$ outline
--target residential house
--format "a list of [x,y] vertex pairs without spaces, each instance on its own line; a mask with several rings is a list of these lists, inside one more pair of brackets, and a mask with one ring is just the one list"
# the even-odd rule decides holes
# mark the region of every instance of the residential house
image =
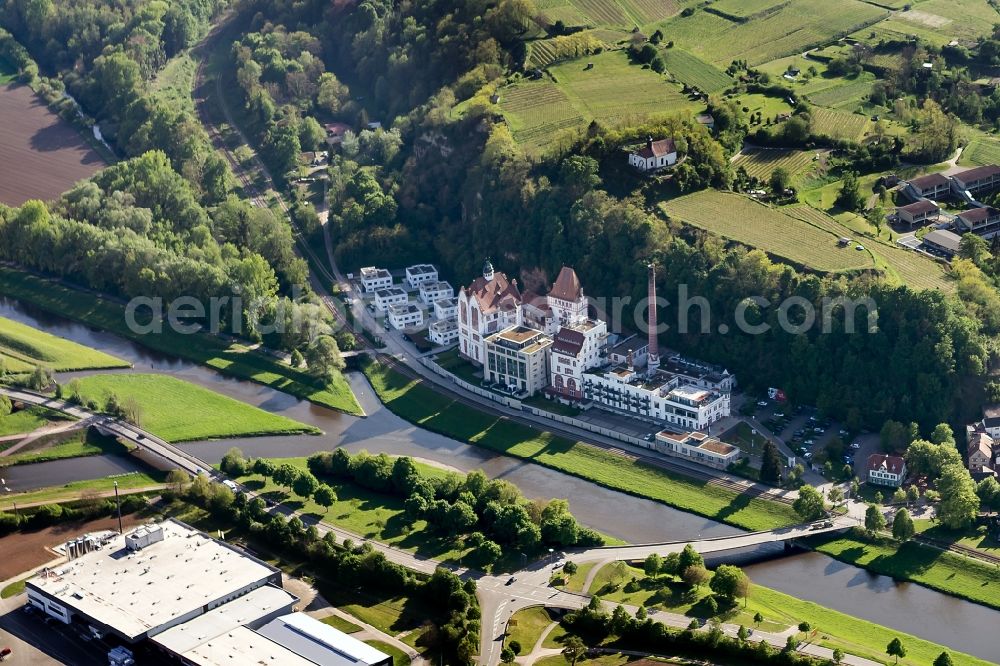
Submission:
[[916,194],[918,198],[925,198],[936,199],[945,197],[949,195],[951,190],[951,181],[947,177],[940,173],[932,173],[906,181],[907,186]]
[[983,419],[966,427],[967,457],[968,468],[974,479],[978,481],[988,476],[997,476],[1000,472],[1000,405],[991,404],[983,407]]
[[991,191],[1000,186],[1000,166],[994,165],[985,165],[966,170],[952,175],[951,177],[956,189],[975,195]]
[[411,289],[416,289],[425,282],[438,281],[438,271],[432,264],[419,264],[413,266],[407,267],[405,271],[405,280]]
[[436,300],[433,305],[434,317],[439,320],[455,319],[457,317],[458,303],[457,299],[453,297]]
[[923,199],[907,205],[896,208],[896,216],[902,222],[911,226],[920,225],[924,225],[938,220],[940,210],[939,206],[930,200]]
[[459,350],[461,356],[479,365],[486,363],[485,338],[508,328],[521,325],[522,321],[521,296],[516,280],[510,279],[502,272],[495,272],[491,262],[487,260],[483,269],[483,274],[467,287],[460,289],[458,295]]
[[552,339],[541,331],[519,325],[509,328],[488,337],[485,345],[487,362],[484,366],[484,378],[488,381],[510,388],[513,392],[532,395],[546,386],[548,382],[548,357]]
[[374,267],[364,267],[360,269],[362,289],[366,293],[373,293],[381,289],[391,287],[393,283],[392,277],[388,270]]
[[450,345],[456,342],[458,338],[458,325],[454,318],[450,319],[439,319],[431,322],[428,328],[428,337],[435,345],[444,346]]
[[673,456],[691,459],[702,464],[721,469],[725,469],[739,460],[740,451],[738,447],[725,443],[704,433],[696,432],[677,433],[665,430],[656,434],[653,447],[656,451]]
[[870,484],[897,488],[901,486],[906,477],[906,464],[904,459],[899,456],[883,454],[871,454],[867,461],[867,479]]
[[985,238],[990,238],[1000,233],[1000,210],[990,207],[972,208],[958,214],[955,218],[955,228],[958,233],[973,233]]
[[675,143],[672,137],[655,141],[649,136],[644,146],[629,151],[628,164],[642,172],[648,172],[674,165],[677,160],[677,152]]
[[408,296],[405,290],[397,286],[390,287],[378,290],[375,294],[374,303],[376,310],[383,313],[387,311],[391,305],[404,304],[408,302]]
[[421,282],[419,286],[419,298],[426,306],[430,307],[439,300],[452,298],[454,295],[453,287],[447,282],[432,280]]
[[414,304],[411,303],[391,304],[388,309],[388,319],[391,326],[397,330],[402,330],[410,328],[416,328],[423,325],[423,311]]

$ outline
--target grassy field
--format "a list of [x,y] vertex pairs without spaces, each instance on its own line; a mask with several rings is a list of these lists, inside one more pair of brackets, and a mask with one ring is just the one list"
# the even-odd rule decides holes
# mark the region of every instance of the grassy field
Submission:
[[355,633],[361,630],[362,627],[336,615],[331,615],[321,620],[323,623],[333,627],[338,630],[348,634]]
[[8,370],[16,372],[39,365],[48,367],[55,371],[66,371],[92,369],[127,368],[129,364],[117,358],[15,321],[0,317],[0,358],[7,364]]
[[42,437],[38,446],[33,443],[9,456],[0,457],[0,468],[13,465],[34,463],[62,459],[107,454],[122,454],[126,452],[125,447],[112,438],[104,437],[91,430],[74,432],[68,437],[61,437],[54,443],[45,443]]
[[977,526],[966,530],[958,531],[950,530],[936,522],[929,520],[915,520],[914,524],[917,532],[927,537],[946,542],[958,544],[991,555],[1000,555],[1000,543],[988,533],[988,529],[984,526]]
[[867,116],[838,110],[814,106],[810,109],[811,121],[812,133],[855,142],[861,141],[867,133],[871,121]]
[[813,162],[815,153],[810,151],[802,151],[790,149],[776,149],[754,148],[756,149],[745,150],[738,154],[733,162],[733,168],[743,167],[751,177],[755,177],[766,182],[777,168],[783,168],[792,176],[808,168]]
[[[853,213],[838,211],[832,204],[840,183],[833,183],[823,187],[817,197],[811,192],[807,197],[812,205],[827,209],[826,213],[806,205],[784,208],[787,214],[825,229],[838,236],[850,237],[863,243],[868,254],[872,257],[877,269],[892,283],[910,286],[915,289],[936,289],[949,292],[955,290],[955,283],[946,277],[944,266],[925,255],[896,246],[889,236],[890,230],[883,229],[881,239],[869,238],[866,234],[874,234],[874,229],[867,221]],[[857,235],[865,235],[860,240]]]
[[[608,124],[640,121],[654,114],[675,113],[690,115],[702,109],[701,104],[688,100],[677,85],[651,70],[630,64],[624,51],[607,51],[603,53],[554,65],[549,69],[555,81],[525,81],[500,91],[500,107],[507,119],[515,139],[529,151],[540,151],[558,139],[560,132],[581,129],[595,119]],[[589,62],[594,66],[586,69]]]
[[[427,530],[427,522],[422,520],[411,522],[404,514],[403,499],[367,490],[355,484],[328,482],[337,494],[337,501],[327,510],[310,499],[304,500],[259,475],[247,475],[241,481],[264,494],[270,499],[339,527],[420,555],[458,564],[469,551],[460,540],[438,535]],[[450,473],[437,468],[414,461],[422,476],[441,477]],[[305,458],[281,458],[274,461],[279,464],[289,463],[304,471],[308,470]]]
[[971,140],[969,144],[963,151],[960,157],[959,164],[966,166],[979,166],[996,164],[1000,164],[1000,140],[983,137],[978,137]]
[[663,55],[669,72],[678,80],[683,83],[697,88],[707,93],[711,94],[723,91],[734,84],[735,80],[724,72],[682,49],[674,47],[663,51]]
[[[820,606],[762,586],[752,585],[746,608],[740,603],[731,611],[723,615],[724,621],[753,627],[753,615],[758,611],[766,619],[759,627],[767,631],[779,631],[806,621],[815,629],[815,636],[799,633],[799,639],[807,639],[830,648],[841,648],[844,652],[883,663],[893,663],[885,653],[885,647],[892,636],[900,637],[909,654],[898,662],[907,666],[927,666],[944,650],[943,646]],[[659,608],[693,617],[705,618],[707,614],[702,602],[710,593],[706,586],[693,592],[683,585],[670,582],[666,576],[655,582],[645,577],[641,569],[629,568],[626,580],[636,576],[639,590],[626,593],[624,587],[602,593],[602,599]],[[596,576],[591,593],[598,593],[611,582],[612,568],[607,566]],[[986,666],[986,661],[949,650],[956,663],[971,666]]]
[[140,426],[167,441],[174,442],[270,434],[319,433],[316,428],[265,411],[187,382],[165,375],[143,374],[107,374],[78,378],[82,398],[95,400],[101,406],[112,392],[121,400],[134,397],[142,410]]
[[509,645],[511,641],[517,641],[522,647],[521,654],[529,654],[546,627],[553,622],[545,608],[538,606],[534,606],[519,611],[512,616],[508,626],[508,634],[505,644]]
[[818,541],[816,550],[835,558],[899,580],[909,580],[960,598],[1000,609],[1000,571],[995,567],[961,556],[911,542],[898,546],[892,542],[875,543],[850,536]]
[[393,666],[408,666],[411,662],[408,656],[400,649],[394,646],[378,640],[367,640],[363,642],[392,657]]
[[40,407],[31,406],[0,418],[0,436],[11,435],[30,432],[55,420],[60,420],[64,418],[59,414]]
[[30,503],[54,503],[85,498],[90,494],[113,490],[115,481],[118,483],[119,490],[125,492],[142,488],[162,486],[165,474],[157,472],[133,472],[112,477],[77,481],[57,487],[44,488],[24,493],[8,493],[0,496],[0,511],[9,511],[13,509],[13,503],[16,502],[20,505],[26,505]]
[[352,414],[362,414],[361,409],[345,378],[339,374],[330,384],[322,383],[305,372],[239,344],[233,344],[209,335],[184,335],[172,332],[166,326],[161,334],[144,335],[132,332],[126,325],[123,306],[113,301],[67,287],[60,283],[4,266],[0,268],[0,294],[32,303],[46,310],[117,334],[157,351],[193,361],[212,368],[224,374],[253,381],[319,405]]
[[789,506],[744,495],[636,461],[628,456],[542,432],[481,412],[449,399],[381,365],[367,364],[365,371],[380,399],[394,412],[403,418],[424,428],[507,455],[526,460],[591,481],[605,487],[661,502],[671,506],[750,530],[768,529],[797,523],[798,519]]
[[813,270],[831,272],[875,268],[870,254],[849,248],[840,248],[837,243],[839,236],[787,214],[781,210],[764,205],[740,195],[710,190],[705,190],[660,204],[661,209],[673,218],[747,245],[761,249],[768,253]]
[[872,27],[876,34],[876,40],[884,38],[897,39],[915,35],[935,45],[943,45],[953,40],[964,42],[973,42],[978,38],[990,35],[994,24],[1000,20],[1000,15],[988,2],[977,0],[924,0],[918,3],[912,3],[912,9],[894,14],[889,18]]
[[152,90],[158,102],[168,104],[195,114],[195,107],[192,93],[197,67],[197,62],[189,53],[185,52],[171,58],[157,74],[152,84]]
[[[668,21],[663,30],[681,47],[717,66],[726,67],[732,60],[746,59],[752,67],[785,56],[802,52],[811,47],[830,41],[839,35],[850,33],[881,20],[889,12],[857,0],[841,0],[837,2],[822,0],[792,0],[782,5],[779,10],[747,21],[730,19],[702,8],[689,17],[677,16]],[[725,0],[710,7],[717,12],[720,6],[736,13],[756,14],[769,5],[778,3],[738,0]]]

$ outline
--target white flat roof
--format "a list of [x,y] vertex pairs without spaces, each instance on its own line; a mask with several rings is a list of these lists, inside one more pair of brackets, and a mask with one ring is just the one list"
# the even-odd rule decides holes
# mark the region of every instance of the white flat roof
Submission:
[[288,608],[297,601],[296,597],[278,587],[265,585],[189,621],[171,628],[155,636],[152,640],[178,655],[183,656],[207,642],[244,625],[251,623]]
[[236,666],[251,665],[290,666],[316,666],[313,662],[245,627],[237,627],[231,631],[221,634],[182,655],[187,662],[201,666]]
[[359,640],[311,617],[300,612],[278,617],[257,630],[257,633],[270,639],[286,647],[301,656],[320,666],[364,666],[383,663],[391,657]]
[[125,549],[125,536],[117,535],[102,549],[88,553],[63,565],[46,577],[36,576],[28,581],[29,589],[34,587],[66,606],[133,639],[200,608],[244,588],[272,577],[278,570],[178,521],[168,520],[162,523],[164,539],[135,552]]

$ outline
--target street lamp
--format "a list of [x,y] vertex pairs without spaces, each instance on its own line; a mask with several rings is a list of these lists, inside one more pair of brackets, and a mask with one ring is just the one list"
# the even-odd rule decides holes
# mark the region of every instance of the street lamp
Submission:
[[121,511],[119,494],[118,489],[118,482],[114,481],[115,498],[116,502],[117,510],[117,514],[119,526],[119,530],[120,534],[123,534],[123,528]]

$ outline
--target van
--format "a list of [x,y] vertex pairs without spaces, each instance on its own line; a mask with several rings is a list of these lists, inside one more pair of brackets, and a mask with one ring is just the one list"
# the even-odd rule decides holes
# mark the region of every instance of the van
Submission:
[[236,492],[238,491],[238,487],[236,483],[231,480],[227,479],[222,481],[223,485],[230,489],[231,491]]

